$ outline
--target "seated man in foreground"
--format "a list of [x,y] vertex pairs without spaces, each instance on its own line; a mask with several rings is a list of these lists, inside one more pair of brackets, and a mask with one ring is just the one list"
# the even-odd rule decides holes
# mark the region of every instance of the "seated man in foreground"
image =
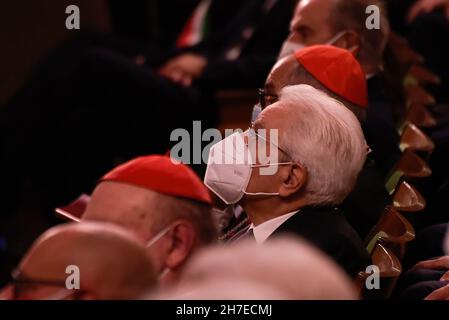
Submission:
[[[349,275],[354,276],[368,265],[370,260],[359,237],[346,220],[342,212],[336,208],[352,190],[365,161],[367,152],[367,146],[358,120],[344,105],[306,84],[284,88],[277,102],[263,110],[249,131],[232,135],[211,148],[205,180],[206,185],[227,204],[240,204],[247,214],[252,224],[246,232],[259,244],[280,234],[291,233],[301,236],[328,254],[347,271]],[[273,141],[272,133],[280,139]]]
[[[342,103],[355,115],[362,124],[366,116],[368,97],[365,75],[360,64],[349,51],[329,45],[313,45],[280,59],[273,68],[267,78],[264,89],[260,91],[260,100],[253,110],[253,122],[263,109],[277,101],[281,91],[284,87],[301,84],[306,84],[324,92]],[[341,206],[349,223],[363,240],[378,221],[386,205],[390,204],[390,199],[384,185],[384,179],[373,158],[368,156],[354,189]],[[246,215],[240,214],[238,208],[224,232],[223,240],[228,240],[240,227]]]

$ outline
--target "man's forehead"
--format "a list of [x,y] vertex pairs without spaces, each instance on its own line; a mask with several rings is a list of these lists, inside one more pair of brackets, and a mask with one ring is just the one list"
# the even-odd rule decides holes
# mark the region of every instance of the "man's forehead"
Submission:
[[297,24],[301,22],[316,21],[328,16],[330,14],[335,2],[332,0],[304,0],[300,1],[295,10],[295,14],[292,20],[291,25],[293,28]]
[[94,191],[93,195],[98,194],[113,193],[117,195],[125,194],[129,194],[144,195],[149,197],[155,193],[148,189],[142,188],[144,187],[137,186],[127,183],[116,181],[101,181],[97,186]]
[[119,182],[105,181],[100,183],[94,191],[86,211],[85,216],[90,216],[105,215],[110,216],[114,215],[129,214],[129,211],[138,211],[143,207],[148,207],[150,203],[156,202],[157,193],[147,189],[129,184]]
[[271,75],[282,72],[280,73],[282,73],[286,70],[283,69],[287,69],[291,68],[296,60],[293,55],[294,54],[291,54],[278,60],[272,69],[270,73],[270,75]]
[[273,68],[269,75],[265,84],[265,93],[274,94],[278,95],[283,87],[290,85],[296,84],[298,83],[290,83],[290,78],[292,73],[300,66],[295,56],[292,54],[280,59]]
[[286,111],[281,102],[277,102],[271,105],[264,109],[260,115],[254,123],[253,128],[256,129],[278,129],[286,121],[285,112]]
[[310,13],[311,10],[315,10],[319,9],[323,10],[324,9],[328,9],[334,6],[336,2],[336,0],[300,0],[295,10],[295,14],[302,13]]

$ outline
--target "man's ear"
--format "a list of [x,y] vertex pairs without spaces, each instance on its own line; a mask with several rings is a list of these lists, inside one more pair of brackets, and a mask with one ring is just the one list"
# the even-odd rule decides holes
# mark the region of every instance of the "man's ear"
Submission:
[[294,164],[289,166],[289,170],[283,171],[286,173],[283,177],[283,182],[279,189],[279,193],[281,197],[288,197],[296,193],[303,188],[307,181],[307,172],[306,168],[298,164]]
[[196,233],[192,224],[187,221],[183,220],[178,220],[174,225],[172,229],[168,234],[170,238],[171,243],[168,250],[166,258],[166,266],[170,269],[176,269],[183,265],[189,257],[195,244]]

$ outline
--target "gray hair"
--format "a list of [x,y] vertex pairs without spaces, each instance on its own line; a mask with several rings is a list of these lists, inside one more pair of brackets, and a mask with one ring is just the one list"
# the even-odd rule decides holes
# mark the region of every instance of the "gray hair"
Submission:
[[282,90],[279,102],[282,107],[288,108],[290,114],[287,128],[281,135],[282,146],[294,160],[299,162],[307,168],[308,174],[308,180],[305,187],[305,193],[310,205],[339,205],[352,190],[366,159],[367,145],[359,122],[352,112],[339,102],[320,91],[308,85],[287,86]]
[[[247,299],[273,299],[273,295],[282,294],[281,299],[307,300],[346,299],[357,299],[351,283],[344,272],[327,256],[301,239],[283,236],[268,242],[261,246],[252,241],[243,241],[231,246],[218,246],[206,248],[197,254],[186,267],[178,287],[188,289],[180,292],[188,292],[200,288],[200,290],[206,288],[201,284],[226,282],[236,285],[243,283],[252,283],[252,287],[267,293],[265,297],[248,287],[240,287],[241,292],[226,295],[222,293],[214,294],[216,298]],[[196,298],[209,299],[208,290],[204,292],[196,292]]]

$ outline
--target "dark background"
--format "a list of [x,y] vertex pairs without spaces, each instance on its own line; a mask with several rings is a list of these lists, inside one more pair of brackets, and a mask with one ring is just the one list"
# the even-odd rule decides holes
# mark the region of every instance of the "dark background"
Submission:
[[133,0],[131,6],[129,1],[117,0],[41,0],[37,1],[23,0],[0,1],[0,106],[4,105],[11,96],[20,86],[38,63],[47,55],[49,51],[55,48],[67,37],[77,30],[66,30],[65,21],[67,17],[65,10],[68,5],[77,5],[80,9],[81,29],[92,29],[102,31],[107,31],[136,38],[155,40],[163,45],[170,43],[188,18],[189,13],[199,0],[173,0],[169,1],[153,0]]

